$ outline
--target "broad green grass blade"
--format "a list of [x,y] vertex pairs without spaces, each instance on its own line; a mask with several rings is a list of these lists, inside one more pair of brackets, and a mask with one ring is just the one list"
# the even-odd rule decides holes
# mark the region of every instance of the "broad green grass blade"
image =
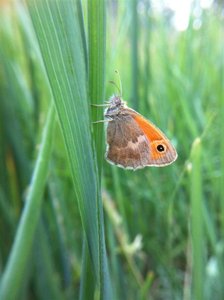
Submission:
[[[91,104],[103,103],[105,99],[105,62],[106,40],[106,23],[105,0],[96,0],[94,1],[88,1],[88,42],[89,58],[88,62],[89,78],[89,93]],[[104,230],[101,193],[100,189],[98,189],[97,201],[98,209],[99,227],[100,249],[99,253],[100,269],[100,293],[101,297],[108,299],[112,297],[112,294],[108,269],[105,245]],[[103,123],[95,124],[94,129],[94,139],[97,156],[97,162],[99,178],[101,177],[103,151],[103,147],[102,143],[103,139]],[[103,118],[102,114],[102,110],[95,109],[95,112],[93,109],[93,116],[94,120],[100,120]],[[101,186],[100,179],[97,186]]]
[[[90,100],[92,104],[100,104],[104,103],[105,99],[105,64],[106,34],[106,27],[105,4],[105,0],[96,0],[94,1],[88,1],[88,42],[89,58],[88,62],[89,76],[88,80],[89,84],[89,92]],[[103,139],[103,123],[93,124],[95,145],[97,152],[98,170],[101,175],[101,173],[103,152],[102,151],[103,147],[102,143]],[[92,118],[95,122],[103,119],[103,114],[102,108],[92,107]]]
[[93,158],[92,146],[90,128],[89,106],[87,95],[87,78],[85,60],[85,52],[83,45],[82,31],[80,27],[80,20],[78,15],[76,2],[66,1],[39,1],[32,0],[27,1],[28,7],[39,43],[43,59],[54,98],[57,111],[68,155],[74,186],[76,198],[78,202],[83,226],[87,240],[90,257],[95,278],[102,299],[109,299],[109,279],[107,275],[107,267],[103,229],[102,205],[99,199],[99,182],[96,171],[96,164]]
[[47,176],[48,164],[50,158],[55,114],[53,106],[52,105],[49,112],[41,143],[41,147],[38,156],[27,197],[26,202],[17,231],[15,240],[4,272],[0,284],[0,300],[7,300],[16,299],[18,295],[18,291],[22,282],[27,261],[33,242],[35,230],[37,225],[41,209],[41,202]]
[[[104,102],[105,96],[105,24],[106,26],[105,17],[105,2],[100,0],[98,1],[88,1],[87,5],[88,13],[88,46],[89,54],[88,65],[89,75],[88,79],[89,85],[89,94],[91,103],[95,104]],[[104,241],[104,234],[102,212],[99,211],[99,218],[101,221],[99,224],[99,229],[103,238],[101,242],[102,246],[99,259],[100,261],[100,275],[101,289],[100,294],[109,299],[111,292],[110,282],[106,258],[106,253]],[[89,252],[84,240],[83,251],[83,260],[82,277],[80,291],[80,299],[88,299],[90,287],[92,283],[89,262]],[[102,124],[95,124],[93,130],[94,142],[94,146],[97,151],[97,161],[99,176],[101,176],[102,161],[103,153],[102,149],[103,133],[103,125]],[[103,119],[102,109],[97,109],[93,107],[92,114],[92,119],[97,121]],[[101,206],[101,196],[98,189],[98,206]],[[102,207],[99,209],[102,210]]]

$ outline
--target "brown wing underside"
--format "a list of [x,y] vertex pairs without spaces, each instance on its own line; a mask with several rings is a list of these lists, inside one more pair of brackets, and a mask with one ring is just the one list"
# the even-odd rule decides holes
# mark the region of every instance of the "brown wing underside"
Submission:
[[149,161],[149,145],[148,141],[143,132],[131,116],[122,116],[121,120],[117,117],[115,120],[108,122],[107,133],[107,140],[108,148],[106,154],[106,159],[111,162],[117,165],[123,166],[125,168],[131,168],[135,169],[147,165]]
[[[172,163],[177,157],[176,151],[164,134],[151,123],[132,110],[131,109],[129,114],[120,116],[122,117],[116,116],[114,120],[108,123],[107,132],[107,140],[108,148],[106,154],[106,158],[108,161],[126,168],[134,168],[132,169],[141,168],[147,166],[163,166]],[[159,153],[156,146],[160,144],[164,145],[167,150],[163,153]]]

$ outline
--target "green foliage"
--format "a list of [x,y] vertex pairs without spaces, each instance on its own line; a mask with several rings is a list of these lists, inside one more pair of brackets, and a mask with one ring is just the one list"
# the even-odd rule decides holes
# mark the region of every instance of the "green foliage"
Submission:
[[[0,99],[0,299],[120,299],[223,299],[224,253],[224,97],[223,17],[216,3],[209,9],[192,10],[189,26],[186,31],[177,31],[172,27],[170,14],[155,11],[147,0],[117,1],[68,1],[28,0],[24,3],[2,2],[0,14]],[[136,108],[165,132],[171,139],[178,151],[178,160],[171,166],[164,168],[147,168],[134,172],[120,169],[105,162],[103,158],[104,150],[103,123],[94,124],[90,121],[103,120],[103,110],[90,104],[102,104],[115,91],[109,80],[117,81],[115,69],[120,71],[123,87],[123,97],[131,107]]]

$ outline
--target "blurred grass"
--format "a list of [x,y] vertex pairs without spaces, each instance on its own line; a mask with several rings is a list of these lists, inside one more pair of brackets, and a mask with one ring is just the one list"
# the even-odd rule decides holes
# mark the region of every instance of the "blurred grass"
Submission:
[[139,27],[138,12],[138,1],[136,0],[132,0],[130,1],[131,13],[131,40],[130,38],[131,44],[131,62],[132,70],[131,68],[132,78],[132,94],[131,101],[132,107],[136,110],[138,110],[139,104],[138,106],[139,100],[139,51],[138,46],[139,30],[138,25]]
[[[53,96],[58,118],[46,189],[42,200],[43,204],[30,255],[25,258],[27,263],[25,272],[11,275],[23,277],[18,287],[17,299],[72,299],[109,298],[110,291],[103,231],[105,221],[105,234],[114,299],[220,299],[224,298],[223,278],[224,270],[224,194],[223,184],[224,172],[223,153],[224,143],[223,128],[224,88],[223,25],[222,6],[215,4],[209,9],[192,9],[190,23],[186,31],[176,31],[171,24],[172,17],[167,10],[162,14],[158,13],[149,1],[74,1],[33,1],[27,1],[35,31],[33,32],[28,12],[21,3],[7,2],[1,3],[0,34],[0,56],[1,60],[0,75],[0,261],[1,286],[7,273],[7,263],[13,243],[16,239],[20,217],[24,212],[27,189],[36,160],[36,145],[41,138],[51,95]],[[90,107],[90,103],[101,103],[114,93],[114,87],[108,84],[108,80],[115,80],[114,69],[120,70],[123,87],[123,97],[134,109],[137,105],[142,114],[157,124],[172,140],[179,154],[178,160],[170,167],[158,169],[148,168],[134,172],[122,170],[107,164],[102,160],[104,151],[102,142],[103,124],[91,127],[91,120],[102,119],[103,112]],[[103,221],[100,189],[100,176],[102,163],[105,215]]]
[[204,242],[203,238],[204,234],[203,227],[203,214],[202,197],[203,199],[202,191],[201,168],[201,142],[198,137],[193,143],[192,152],[192,165],[190,185],[191,187],[191,225],[190,223],[191,228],[190,231],[192,235],[192,261],[191,265],[192,271],[193,293],[192,298],[200,300],[204,299],[203,283],[204,281],[204,268],[205,264],[204,261]]

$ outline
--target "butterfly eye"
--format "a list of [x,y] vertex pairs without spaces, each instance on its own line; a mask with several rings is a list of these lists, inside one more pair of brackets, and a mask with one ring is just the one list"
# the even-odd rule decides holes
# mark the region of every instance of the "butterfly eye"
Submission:
[[157,146],[157,150],[160,152],[164,152],[166,149],[164,145],[160,144],[158,145]]
[[116,105],[120,105],[121,104],[121,100],[119,96],[116,96],[115,99],[115,103]]

